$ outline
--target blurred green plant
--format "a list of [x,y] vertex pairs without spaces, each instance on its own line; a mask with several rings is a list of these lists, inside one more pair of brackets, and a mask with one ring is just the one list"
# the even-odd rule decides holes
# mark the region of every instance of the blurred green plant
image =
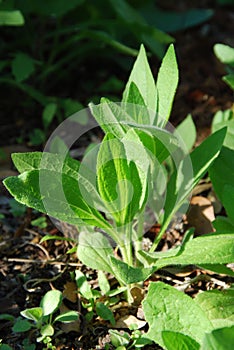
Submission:
[[218,43],[214,45],[214,52],[217,57],[220,61],[226,65],[226,69],[228,74],[223,77],[223,79],[230,88],[234,90],[234,48],[231,47],[227,45],[219,43]]
[[[119,96],[123,86],[118,74],[130,68],[133,57],[137,55],[140,42],[144,43],[153,54],[162,58],[169,43],[173,42],[174,38],[166,33],[188,28],[204,21],[212,16],[212,11],[203,9],[191,10],[181,13],[161,11],[152,0],[145,1],[141,0],[136,2],[123,0],[100,0],[93,2],[82,0],[39,0],[2,0],[0,4],[0,25],[2,25],[2,42],[0,48],[1,55],[0,68],[1,75],[0,84],[4,90],[2,97],[4,101],[10,93],[14,110],[35,121],[38,117],[40,121],[33,125],[29,138],[31,144],[38,145],[44,142],[46,138],[47,130],[55,118],[58,124],[66,117],[84,108],[76,99],[85,103],[95,94],[99,95],[108,90]],[[111,76],[106,67],[110,66]],[[115,51],[121,53],[116,58]],[[18,90],[24,93],[19,95]]]

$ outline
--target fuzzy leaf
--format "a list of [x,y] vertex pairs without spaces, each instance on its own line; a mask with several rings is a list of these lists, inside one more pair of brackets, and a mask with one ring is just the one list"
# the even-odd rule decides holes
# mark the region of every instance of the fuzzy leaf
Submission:
[[62,221],[77,225],[85,224],[102,227],[109,227],[109,225],[103,218],[99,212],[87,204],[81,193],[76,180],[72,176],[44,169],[39,170],[33,170],[22,174],[17,177],[10,177],[4,180],[4,184],[17,201],[35,209],[41,212],[45,213]]
[[91,268],[105,271],[111,273],[113,272],[109,262],[109,258],[113,253],[113,249],[110,243],[106,237],[102,234],[98,232],[92,232],[94,233],[86,232],[81,232],[79,236],[79,242],[77,252],[78,257],[82,262],[84,264]]
[[173,44],[171,44],[168,49],[163,59],[161,66],[159,70],[156,84],[157,98],[157,109],[158,119],[156,126],[162,126],[166,123],[169,118],[174,98],[178,83],[179,76],[178,75],[178,70],[176,57]]
[[[234,187],[233,183],[234,175],[234,151],[226,147],[223,147],[218,157],[215,161],[212,166],[209,170],[209,174],[216,193],[224,206],[227,212],[229,218],[234,225],[234,212],[233,208],[234,192]],[[222,175],[225,174],[225,176]]]
[[101,100],[101,104],[97,105],[92,104],[89,104],[89,107],[92,113],[92,114],[98,123],[105,133],[113,133],[115,136],[120,138],[124,136],[127,128],[127,126],[123,126],[121,123],[124,121],[130,121],[133,119],[127,113],[119,104],[109,101],[108,99],[102,98]]
[[145,50],[143,45],[141,45],[139,53],[137,58],[132,69],[130,76],[125,88],[123,95],[123,102],[128,102],[130,98],[129,96],[132,91],[130,90],[132,81],[135,84],[143,99],[146,106],[149,110],[156,111],[156,92],[154,79],[148,62]]
[[[131,157],[132,153],[130,149],[133,144],[131,141],[126,148],[124,142],[117,139],[111,134],[107,134],[101,145],[98,156],[97,166],[98,180],[97,178],[99,192],[102,198],[105,202],[104,204],[119,226],[123,225],[131,221],[137,212],[141,210],[143,206],[147,188],[145,185],[145,173],[144,178],[134,161]],[[145,171],[147,172],[147,167]]]
[[203,340],[200,350],[233,350],[234,342],[234,326],[230,327],[227,327],[213,330],[211,333],[206,334]]
[[230,326],[234,325],[234,289],[228,289],[223,291],[217,290],[213,290],[200,293],[194,299],[198,304],[204,311],[211,322],[215,328],[221,328],[226,326]]
[[151,274],[153,270],[152,268],[138,268],[130,266],[122,261],[113,257],[114,256],[110,256],[110,261],[114,276],[120,281],[126,285],[126,284],[130,284],[145,281]]
[[163,331],[162,333],[162,337],[167,350],[199,350],[200,346],[195,340],[188,336],[178,332],[168,331]]
[[163,331],[167,331],[178,332],[193,338],[196,342],[201,343],[204,333],[212,330],[212,325],[201,308],[196,303],[193,299],[172,287],[161,282],[156,282],[158,283],[151,282],[148,293],[143,303],[143,308],[146,320],[149,324],[149,330],[146,336],[160,345],[160,346],[165,347],[162,334]]
[[218,131],[210,136],[189,155],[187,155],[178,168],[178,170],[174,172],[170,179],[168,183],[164,217],[164,223],[170,217],[179,209],[193,189],[202,177],[207,171],[214,161],[218,156],[224,140],[226,133],[226,128],[225,128]]
[[189,114],[179,125],[176,129],[183,141],[188,151],[191,150],[196,140],[196,128],[191,115]]
[[188,265],[195,264],[193,265],[214,264],[223,264],[232,263],[234,260],[234,233],[230,234],[213,234],[208,235],[204,235],[193,239],[187,242],[179,252],[176,256],[164,258],[159,259],[157,252],[153,253],[143,252],[145,251],[139,251],[138,254],[148,261],[148,264],[155,266],[155,269],[158,269],[168,265]]

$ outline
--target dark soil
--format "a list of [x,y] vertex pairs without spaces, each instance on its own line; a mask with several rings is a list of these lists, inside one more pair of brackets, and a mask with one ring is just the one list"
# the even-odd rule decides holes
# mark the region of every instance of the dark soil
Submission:
[[[39,244],[41,238],[47,234],[59,235],[67,237],[70,232],[69,228],[61,233],[47,220],[47,227],[43,230],[31,225],[31,220],[39,216],[29,209],[24,214],[15,218],[10,212],[8,193],[1,186],[0,213],[6,216],[0,223],[0,278],[1,282],[0,293],[0,310],[17,318],[20,312],[26,308],[38,306],[43,295],[52,288],[56,288],[64,292],[64,308],[80,311],[80,321],[62,332],[59,324],[56,329],[57,335],[55,341],[56,349],[106,349],[114,348],[110,344],[108,330],[111,326],[108,322],[102,321],[96,317],[89,324],[84,320],[86,311],[83,307],[79,296],[72,301],[66,293],[68,286],[72,286],[72,276],[77,267],[85,272],[94,288],[97,288],[97,277],[96,272],[88,269],[79,262],[75,254],[67,254],[67,251],[75,245],[67,241],[53,240]],[[198,129],[197,145],[209,135],[211,122],[215,112],[229,108],[233,105],[233,93],[221,79],[225,72],[225,68],[215,57],[213,51],[213,45],[218,42],[226,43],[234,47],[234,6],[220,7],[213,1],[194,1],[192,7],[214,8],[215,15],[207,22],[192,29],[174,34],[180,70],[180,82],[170,121],[175,125],[181,122],[190,112]],[[171,268],[159,271],[150,278],[156,281],[161,280],[180,288],[187,278],[195,279],[193,283],[185,288],[186,293],[193,296],[200,290],[206,290],[214,288],[222,288],[231,282],[229,278],[201,270],[194,266],[190,266],[185,270]],[[181,242],[187,221],[185,216],[181,222],[176,221],[163,238],[160,249],[165,250]],[[15,349],[23,349],[22,345],[25,335],[12,332],[12,321],[0,321],[0,338]],[[9,145],[7,134],[12,127],[6,117],[1,123],[2,137],[4,141],[4,147],[8,154],[16,149],[25,150],[25,146]],[[127,308],[120,296],[118,303],[119,307],[115,313],[116,319],[128,314],[137,315],[140,305],[132,309]],[[0,172],[1,178],[13,174],[14,170],[8,158],[0,164]],[[185,1],[177,1],[175,6],[173,1],[168,1],[166,7],[180,11],[191,6]],[[158,232],[155,225],[146,236],[146,244],[151,241]],[[35,335],[31,332],[26,335],[31,341],[35,342]],[[155,345],[151,345],[143,349],[161,349]],[[201,190],[200,194],[206,197],[210,192]],[[147,291],[149,281],[145,281],[143,290]],[[112,277],[108,276],[111,284],[115,283]],[[36,349],[42,349],[41,345],[37,344]],[[157,66],[157,59],[151,58],[154,62]],[[22,122],[23,129],[26,122]],[[165,2],[161,0],[162,6]],[[143,328],[143,332],[148,330]]]

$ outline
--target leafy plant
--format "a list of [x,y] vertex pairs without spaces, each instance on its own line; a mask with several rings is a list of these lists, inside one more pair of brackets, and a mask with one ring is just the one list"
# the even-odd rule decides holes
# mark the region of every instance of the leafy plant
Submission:
[[233,330],[233,305],[233,289],[222,291],[215,290],[206,292],[199,293],[195,299],[193,299],[172,287],[161,282],[150,283],[149,291],[143,303],[143,307],[146,319],[149,324],[149,331],[145,336],[159,344],[164,348],[168,350],[184,349],[199,350],[218,349],[222,350],[232,348],[234,343]]
[[78,313],[75,311],[70,311],[54,316],[55,313],[59,308],[62,302],[62,293],[57,290],[51,290],[44,295],[42,299],[39,307],[30,308],[20,312],[25,319],[19,317],[13,327],[13,331],[18,333],[29,331],[30,329],[34,329],[41,334],[37,337],[37,342],[43,342],[47,347],[47,349],[54,349],[51,342],[52,340],[51,338],[54,334],[54,323],[58,321],[68,323],[74,321],[78,319]]
[[227,45],[218,43],[219,44],[215,44],[214,49],[214,51],[219,60],[226,65],[227,65],[227,71],[229,74],[223,77],[223,79],[233,90],[234,88],[234,48],[231,47]]
[[[131,301],[130,285],[144,281],[157,269],[170,264],[216,264],[223,265],[231,262],[233,258],[232,244],[233,234],[222,235],[218,233],[192,239],[190,234],[181,246],[164,253],[154,252],[161,238],[174,215],[186,202],[191,191],[218,156],[227,130],[222,129],[210,136],[198,147],[189,154],[178,135],[167,131],[165,126],[169,117],[178,80],[178,73],[174,48],[170,46],[164,58],[155,83],[142,46],[123,94],[123,104],[117,104],[105,99],[97,106],[90,104],[92,113],[106,134],[97,153],[95,173],[88,166],[90,151],[84,158],[82,163],[61,155],[46,153],[13,154],[13,162],[21,174],[17,177],[9,177],[3,183],[18,201],[66,222],[79,226],[80,234],[77,254],[80,260],[87,266],[112,273],[122,286],[129,286],[128,297]],[[142,251],[143,226],[149,208],[153,212],[155,218],[161,225],[161,229],[149,252]],[[113,255],[113,249],[110,240],[100,232],[95,232],[94,226],[106,232],[119,250],[121,260]],[[164,162],[170,156],[173,164],[173,171],[168,179]],[[104,217],[100,212],[105,213]]]
[[224,142],[224,146],[225,146],[229,148],[234,149],[234,142],[233,138],[234,130],[234,114],[232,109],[228,109],[228,110],[216,112],[212,121],[212,132],[214,132],[224,127],[227,127],[227,131],[226,136]]
[[[78,290],[83,299],[82,304],[85,309],[87,309],[86,320],[90,322],[94,315],[98,316],[105,320],[109,321],[113,325],[115,325],[115,321],[113,313],[109,307],[113,302],[110,297],[108,301],[108,296],[116,295],[123,292],[123,289],[117,290],[110,293],[110,287],[108,282],[103,272],[99,271],[98,278],[101,291],[103,291],[107,297],[105,303],[104,300],[100,301],[101,297],[102,297],[102,293],[95,289],[95,290],[91,289],[86,277],[81,271],[77,270],[75,273],[75,278]],[[114,298],[114,303],[116,300]]]
[[[114,324],[114,316],[110,309],[110,297],[114,296],[102,271],[113,274],[121,286],[115,293],[125,292],[129,303],[133,302],[132,287],[148,278],[156,270],[169,265],[198,265],[211,270],[233,275],[232,271],[225,266],[233,261],[233,227],[228,230],[222,228],[213,233],[194,238],[192,229],[187,232],[181,245],[164,252],[156,251],[159,242],[175,214],[183,209],[193,188],[208,170],[217,192],[222,192],[222,199],[229,216],[233,217],[231,202],[225,195],[226,189],[229,194],[232,187],[233,169],[232,163],[228,162],[230,178],[226,177],[222,182],[215,184],[220,162],[230,158],[229,150],[222,148],[226,133],[225,128],[215,132],[189,154],[195,139],[194,125],[190,116],[176,131],[168,132],[167,126],[178,81],[178,72],[174,47],[170,46],[163,60],[155,84],[147,59],[144,47],[142,46],[125,88],[122,103],[118,104],[103,98],[99,105],[90,104],[90,110],[105,134],[104,139],[98,147],[91,148],[85,155],[81,163],[69,157],[66,150],[61,154],[43,152],[12,154],[15,166],[21,174],[17,177],[10,177],[3,181],[5,185],[16,200],[68,223],[78,226],[79,234],[77,254],[82,263],[99,271],[100,292],[91,290],[86,278],[80,271],[75,272],[77,285],[87,311],[87,318],[91,319],[94,313]],[[207,348],[207,344],[216,336],[214,329],[218,327],[229,327],[227,307],[229,301],[219,295],[213,299],[214,308],[220,301],[224,306],[224,312],[217,316],[223,321],[215,321],[217,317],[206,307],[206,300],[212,301],[212,295],[206,299],[206,295],[195,300],[162,283],[151,283],[149,292],[143,303],[146,320],[149,324],[149,331],[142,341],[154,341],[167,349],[172,348],[171,340],[175,336],[192,349]],[[34,311],[24,311],[22,315],[36,322],[45,316],[44,325],[49,331],[40,335],[39,339],[44,339],[52,333],[53,323],[58,320],[59,315],[52,321],[52,314],[58,306],[49,313],[43,314],[45,300],[40,308],[34,308],[40,315],[35,319]],[[145,223],[159,221],[161,228],[149,251],[141,249]],[[112,337],[117,346],[124,346],[128,348],[140,346],[142,342],[137,340],[138,332],[129,337],[123,336],[125,344],[113,330]],[[179,130],[183,136],[188,126],[192,132],[191,140],[185,137],[185,142],[180,138]],[[107,297],[104,302],[99,299],[103,292]],[[31,323],[26,320],[24,327],[31,327]],[[149,220],[153,213],[153,221]],[[39,330],[43,330],[40,322]],[[229,298],[233,298],[232,291]]]
[[[82,109],[82,104],[77,101],[76,91],[79,91],[79,100],[86,104],[87,96],[94,95],[99,88],[98,94],[103,93],[108,85],[114,96],[118,95],[122,88],[122,84],[116,72],[130,67],[132,57],[137,55],[136,47],[142,42],[158,57],[162,58],[167,45],[174,41],[173,37],[166,33],[187,28],[207,20],[212,16],[212,10],[195,9],[182,13],[164,13],[151,1],[139,1],[133,6],[132,2],[124,0],[112,1],[99,0],[91,3],[83,0],[73,0],[68,2],[64,0],[53,1],[27,0],[3,0],[0,4],[0,25],[8,25],[2,28],[1,60],[0,64],[1,76],[0,83],[4,90],[13,94],[15,102],[13,106],[18,106],[21,113],[26,118],[34,118],[34,124],[35,130],[30,133],[30,142],[34,145],[38,145],[44,142],[52,122],[59,124],[64,118]],[[107,74],[106,64],[111,66],[113,74],[110,78]],[[93,63],[93,52],[95,52],[95,69],[92,69]],[[116,59],[115,51],[123,54]],[[176,23],[176,28],[171,28],[171,23]],[[158,23],[154,18],[163,18]],[[41,117],[41,122],[36,122]]]

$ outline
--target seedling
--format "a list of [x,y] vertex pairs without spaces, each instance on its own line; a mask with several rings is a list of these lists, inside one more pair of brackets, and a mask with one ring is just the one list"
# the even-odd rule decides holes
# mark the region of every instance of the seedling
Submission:
[[47,347],[47,349],[54,349],[51,342],[51,338],[54,334],[54,323],[59,321],[60,322],[68,323],[74,321],[78,319],[78,313],[75,311],[70,311],[60,314],[56,316],[54,315],[59,308],[62,302],[62,293],[57,290],[52,290],[47,292],[42,299],[39,307],[37,307],[26,309],[20,313],[25,319],[20,317],[16,322],[13,327],[13,332],[25,332],[31,329],[35,329],[35,333],[36,332],[40,334],[37,338],[37,342],[43,342]]
[[227,71],[229,74],[223,77],[223,79],[231,89],[234,89],[234,48],[231,47],[227,45],[218,43],[219,44],[215,44],[214,49],[214,51],[219,60],[223,63],[227,65]]

